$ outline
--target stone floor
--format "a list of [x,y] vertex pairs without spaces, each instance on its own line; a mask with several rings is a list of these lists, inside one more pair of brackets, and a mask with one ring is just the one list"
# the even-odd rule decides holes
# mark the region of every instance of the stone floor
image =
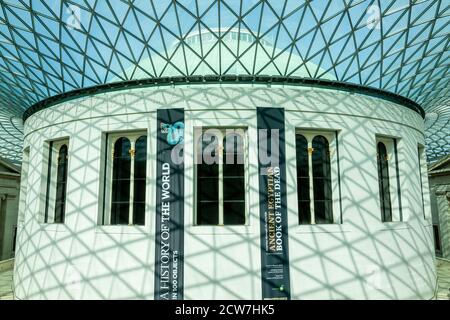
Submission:
[[450,261],[446,260],[437,259],[436,262],[438,277],[438,288],[437,297],[435,297],[439,300],[450,300]]
[[12,270],[8,270],[0,272],[0,300],[11,300],[13,299],[12,286],[13,274],[13,270],[11,269]]
[[[450,261],[446,260],[437,259],[436,262],[439,283],[438,285],[437,300],[450,300]],[[12,286],[12,282],[13,270],[8,270],[0,272],[0,300],[9,300],[13,299]]]

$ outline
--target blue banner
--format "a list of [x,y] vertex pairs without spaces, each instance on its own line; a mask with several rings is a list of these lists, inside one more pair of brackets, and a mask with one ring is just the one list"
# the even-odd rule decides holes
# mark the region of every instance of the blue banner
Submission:
[[259,167],[260,226],[261,242],[262,299],[290,299],[289,259],[288,246],[288,233],[286,191],[285,142],[285,127],[284,108],[257,108],[258,149]]
[[158,131],[157,136],[157,171],[156,214],[156,242],[155,265],[155,300],[183,300],[183,276],[184,242],[184,163],[183,154],[184,132],[184,109],[158,109],[157,114]]

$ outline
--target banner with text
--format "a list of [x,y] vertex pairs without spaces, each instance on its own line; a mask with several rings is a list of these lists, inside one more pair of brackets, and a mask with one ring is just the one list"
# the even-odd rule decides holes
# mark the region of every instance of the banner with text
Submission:
[[288,232],[286,194],[285,139],[284,108],[257,108],[258,147],[259,169],[260,228],[261,240],[262,299],[290,299],[289,261],[288,246]]
[[157,171],[156,214],[156,237],[155,270],[155,300],[183,300],[183,263],[184,241],[184,166],[183,155],[184,133],[184,109],[157,109]]

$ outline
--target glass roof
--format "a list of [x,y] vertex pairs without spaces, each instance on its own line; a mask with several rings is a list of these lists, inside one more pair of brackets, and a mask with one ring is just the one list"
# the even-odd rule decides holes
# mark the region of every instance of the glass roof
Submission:
[[46,98],[76,89],[125,80],[171,76],[239,74],[295,76],[342,81],[386,90],[409,98],[420,104],[426,111],[426,138],[429,161],[450,153],[450,2],[442,0],[325,1],[275,0],[116,0],[112,1],[96,0],[0,0],[0,155],[14,162],[20,162],[23,125],[22,114],[30,106]]

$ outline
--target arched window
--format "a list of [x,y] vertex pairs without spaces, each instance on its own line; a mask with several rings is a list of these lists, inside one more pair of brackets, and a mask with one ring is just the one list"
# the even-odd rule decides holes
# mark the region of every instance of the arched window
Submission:
[[44,223],[65,223],[66,192],[68,173],[68,161],[69,139],[60,139],[62,140],[50,141],[49,144],[49,152],[47,160],[48,162],[47,176],[46,197],[44,217]]
[[[337,132],[322,132],[304,130],[296,132],[296,154],[297,176],[297,188],[299,224],[328,224],[335,223],[333,212],[333,207],[335,203],[333,200],[333,190],[337,190],[340,195],[340,188],[338,176],[339,166],[337,156],[331,162],[330,141],[334,145],[337,151]],[[332,178],[332,165],[338,174]]]
[[218,129],[204,129],[196,140],[197,156],[195,188],[196,188],[196,225],[246,225],[246,205],[245,172],[246,168],[245,159],[245,141],[246,133],[245,129],[223,128]]
[[309,166],[308,155],[308,143],[306,138],[300,134],[296,134],[296,149],[297,171],[297,192],[298,198],[299,220],[299,224],[309,224],[311,221],[310,196]]
[[322,135],[315,136],[312,141],[312,146],[313,150],[312,157],[313,181],[314,199],[314,205],[315,223],[333,223],[332,198],[331,176],[330,153],[328,140]]
[[60,147],[58,155],[57,166],[56,194],[55,210],[54,221],[56,223],[64,223],[65,212],[66,196],[67,175],[68,157],[68,148],[66,144],[65,144]]
[[380,199],[380,203],[382,219],[383,222],[392,222],[392,217],[391,200],[390,193],[389,176],[388,157],[387,150],[385,144],[381,142],[378,142],[377,147],[377,156],[378,172],[378,176]]
[[111,224],[128,224],[130,204],[130,181],[131,159],[131,153],[130,155],[131,144],[129,138],[121,137],[115,142],[114,147],[113,165],[112,186],[111,211]]
[[139,225],[144,225],[145,219],[145,202],[146,180],[146,168],[147,146],[147,136],[140,136],[135,143],[134,173],[134,186],[133,209],[133,223]]
[[99,223],[105,225],[145,225],[146,202],[147,150],[147,135],[143,132],[130,132],[128,133],[117,133],[107,134],[107,151],[105,157],[105,170],[102,214],[99,218]]

